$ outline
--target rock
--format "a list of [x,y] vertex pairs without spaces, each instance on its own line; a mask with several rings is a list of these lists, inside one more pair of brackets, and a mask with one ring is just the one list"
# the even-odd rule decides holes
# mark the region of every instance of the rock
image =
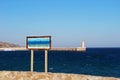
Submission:
[[86,75],[72,74],[57,73],[48,73],[34,72],[24,72],[10,71],[0,71],[0,80],[120,80],[120,78],[107,77],[95,76]]

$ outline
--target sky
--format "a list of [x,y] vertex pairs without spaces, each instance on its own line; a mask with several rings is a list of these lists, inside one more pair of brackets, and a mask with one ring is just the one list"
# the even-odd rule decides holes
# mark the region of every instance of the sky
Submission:
[[79,47],[81,42],[84,40],[85,42],[85,46],[88,47],[120,47],[120,0],[0,0],[0,41],[8,42],[18,44],[24,46],[26,45],[26,36],[52,36],[52,46],[55,47]]

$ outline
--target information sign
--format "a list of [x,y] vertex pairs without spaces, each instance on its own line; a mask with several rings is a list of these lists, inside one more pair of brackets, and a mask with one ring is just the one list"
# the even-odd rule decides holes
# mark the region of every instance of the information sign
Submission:
[[26,48],[31,49],[33,49],[34,51],[34,49],[47,50],[51,48],[51,36],[28,36],[26,41],[27,45],[26,43]]

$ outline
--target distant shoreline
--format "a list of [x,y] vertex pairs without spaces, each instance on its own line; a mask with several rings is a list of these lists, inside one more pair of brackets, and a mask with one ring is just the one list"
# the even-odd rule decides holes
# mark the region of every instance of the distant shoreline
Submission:
[[13,47],[21,47],[18,45],[6,42],[0,42],[0,48],[4,48]]

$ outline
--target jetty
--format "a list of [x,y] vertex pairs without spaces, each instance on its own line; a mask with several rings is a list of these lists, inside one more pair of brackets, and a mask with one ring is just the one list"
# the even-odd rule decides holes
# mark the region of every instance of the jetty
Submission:
[[[81,46],[82,47],[69,47],[71,48],[63,47],[56,47],[49,49],[52,51],[86,51],[86,47],[85,46],[84,41],[82,41]],[[20,51],[29,50],[25,47],[7,47],[3,48],[0,48],[0,51]]]
[[56,51],[86,51],[86,48],[79,47],[77,48],[70,48],[60,47],[58,48],[52,48],[49,50]]
[[[50,51],[86,51],[86,48],[80,48],[82,47],[78,48],[70,48],[58,47],[60,48],[56,47],[58,48],[51,48]],[[0,51],[20,51],[29,50],[25,47],[11,47],[7,48],[0,48]]]

